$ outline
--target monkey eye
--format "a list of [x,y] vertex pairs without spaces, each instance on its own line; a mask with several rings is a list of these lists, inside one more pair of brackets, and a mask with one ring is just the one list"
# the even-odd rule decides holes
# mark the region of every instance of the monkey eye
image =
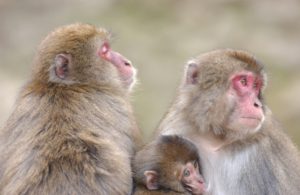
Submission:
[[187,169],[185,169],[184,172],[184,177],[186,177],[190,176],[190,171]]
[[258,87],[258,82],[256,82],[258,81],[254,82],[253,87],[255,89],[259,88]]
[[257,86],[257,83],[254,83],[253,85],[253,89],[254,87],[256,90]]
[[194,161],[194,167],[197,168],[198,166],[198,165],[197,161]]
[[248,85],[247,84],[247,80],[246,77],[242,77],[240,80],[240,83],[244,86]]

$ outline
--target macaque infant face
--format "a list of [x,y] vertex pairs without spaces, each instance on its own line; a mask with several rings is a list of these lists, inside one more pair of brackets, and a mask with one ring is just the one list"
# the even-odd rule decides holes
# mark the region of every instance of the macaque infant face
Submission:
[[180,172],[180,180],[185,189],[194,195],[200,195],[204,193],[205,191],[205,186],[203,178],[199,171],[198,161],[193,161],[193,162],[189,162],[184,165],[182,165]]

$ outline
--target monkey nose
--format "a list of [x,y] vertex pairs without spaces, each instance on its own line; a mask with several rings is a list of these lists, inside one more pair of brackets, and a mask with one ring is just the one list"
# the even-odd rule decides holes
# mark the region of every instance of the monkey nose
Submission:
[[125,66],[131,66],[131,61],[127,60],[125,60],[124,63]]
[[254,107],[259,108],[263,107],[262,106],[262,104],[259,100],[255,100],[257,101],[254,101]]
[[198,182],[201,184],[205,183],[203,182],[205,181],[201,178],[198,178]]

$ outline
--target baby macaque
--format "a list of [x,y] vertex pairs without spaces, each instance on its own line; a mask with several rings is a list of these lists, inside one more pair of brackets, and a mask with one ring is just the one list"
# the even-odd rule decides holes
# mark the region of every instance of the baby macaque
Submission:
[[201,170],[207,186],[205,193],[215,195],[252,195],[256,194],[263,195],[293,195],[300,194],[300,155],[299,151],[274,118],[264,99],[264,90],[267,84],[267,77],[264,66],[254,55],[246,51],[229,49],[221,49],[202,54],[187,63],[182,81],[172,105],[157,129],[157,135],[170,135],[177,134],[189,139],[197,146],[201,160]]
[[185,194],[200,195],[205,192],[205,186],[203,178],[200,173],[199,158],[197,149],[192,142],[176,135],[172,135],[168,136],[162,136],[145,147],[140,151],[139,151],[135,157],[133,165],[134,175],[134,179],[137,185],[135,190],[134,195],[150,195],[173,194]]

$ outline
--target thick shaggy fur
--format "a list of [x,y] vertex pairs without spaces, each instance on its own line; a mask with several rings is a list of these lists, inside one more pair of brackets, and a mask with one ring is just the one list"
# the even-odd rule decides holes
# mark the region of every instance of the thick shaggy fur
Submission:
[[[137,128],[129,103],[127,90],[122,88],[116,72],[112,65],[94,57],[96,54],[94,42],[105,40],[109,36],[105,30],[96,28],[92,26],[83,24],[75,24],[60,28],[51,33],[41,44],[33,68],[33,77],[24,87],[20,93],[13,112],[4,126],[1,130],[0,141],[0,194],[14,195],[19,194],[83,194],[130,194],[132,187],[132,176],[130,162],[135,150],[134,145]],[[72,74],[68,83],[54,81],[51,77],[51,70],[52,62],[56,54],[63,52],[69,53],[73,56],[72,69]]]
[[[173,104],[159,126],[157,133],[165,135],[172,134],[178,134],[190,138],[197,145],[200,152],[201,162],[204,178],[208,186],[208,194],[219,195],[259,195],[263,194],[272,195],[295,195],[300,193],[300,160],[299,153],[293,143],[274,120],[270,110],[264,104],[263,108],[265,115],[265,119],[259,128],[250,133],[245,129],[242,128],[233,130],[224,128],[223,124],[234,108],[235,104],[230,104],[226,97],[226,93],[229,87],[229,77],[236,72],[245,70],[260,75],[263,79],[263,85],[266,86],[266,76],[264,72],[263,65],[259,62],[248,52],[228,49],[210,52],[202,55],[190,61],[197,69],[192,76],[198,80],[193,84],[187,84],[189,65],[188,66],[177,95]],[[214,142],[215,141],[222,147],[216,148],[210,147]],[[258,97],[263,103],[263,97],[261,92]]]

